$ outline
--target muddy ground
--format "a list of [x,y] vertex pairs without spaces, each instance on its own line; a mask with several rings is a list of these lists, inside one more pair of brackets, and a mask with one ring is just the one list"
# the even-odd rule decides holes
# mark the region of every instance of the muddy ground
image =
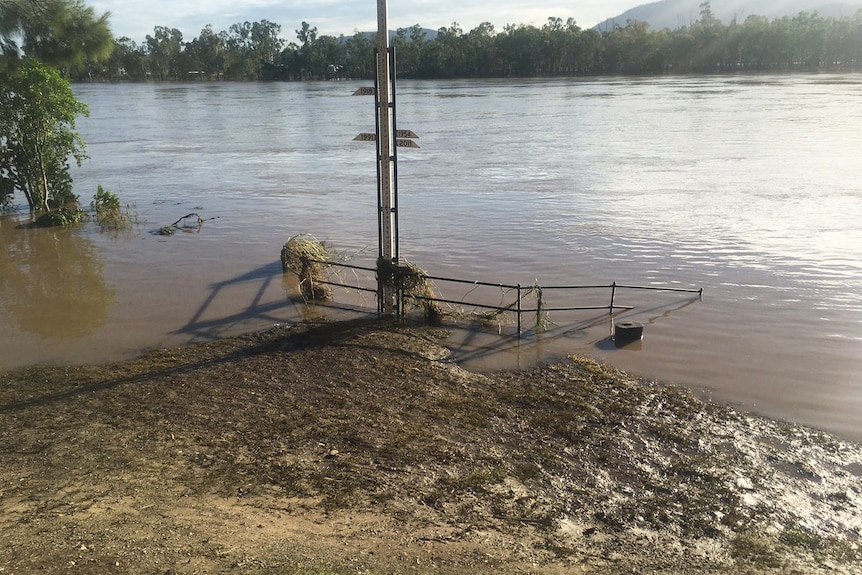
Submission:
[[862,447],[816,431],[763,419],[702,402],[683,390],[642,381],[581,357],[527,371],[478,375],[448,362],[439,329],[360,321],[287,327],[187,348],[157,351],[136,360],[105,366],[23,369],[0,375],[0,570],[1,574],[108,573],[452,574],[475,573],[862,573]]

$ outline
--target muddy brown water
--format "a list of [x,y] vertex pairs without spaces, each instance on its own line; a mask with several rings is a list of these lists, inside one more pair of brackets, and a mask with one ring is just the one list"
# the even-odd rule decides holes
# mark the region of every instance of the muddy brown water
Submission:
[[[475,368],[521,367],[569,353],[586,353],[645,376],[686,385],[743,408],[862,439],[862,152],[862,76],[797,75],[657,79],[398,82],[398,127],[418,132],[420,149],[399,151],[399,221],[401,254],[433,275],[528,286],[629,284],[704,289],[703,299],[690,294],[620,290],[616,304],[635,306],[614,319],[644,322],[644,339],[636,348],[618,349],[608,340],[613,327],[606,311],[550,312],[544,333],[533,333],[534,316],[524,315],[525,338],[512,338],[513,322],[487,332],[456,331],[451,342],[457,359]],[[75,230],[26,230],[23,210],[0,215],[0,369],[47,363],[103,362],[132,356],[146,349],[215,338],[325,314],[336,317],[347,312],[309,308],[296,301],[295,287],[283,281],[279,259],[280,246],[295,233],[312,233],[353,264],[372,264],[377,246],[374,151],[371,144],[351,141],[356,134],[374,130],[372,100],[351,95],[363,82],[289,84],[224,84],[76,85],[75,93],[90,106],[91,116],[78,122],[91,159],[73,173],[77,192],[89,203],[98,183],[132,204],[138,222],[127,234],[103,234],[91,223]],[[513,292],[436,282],[446,299],[509,304]],[[608,305],[609,289],[573,292],[543,291],[545,306]],[[150,233],[192,212],[205,220],[165,237]],[[375,308],[373,295],[344,291],[341,302]],[[344,282],[372,280],[344,271]]]

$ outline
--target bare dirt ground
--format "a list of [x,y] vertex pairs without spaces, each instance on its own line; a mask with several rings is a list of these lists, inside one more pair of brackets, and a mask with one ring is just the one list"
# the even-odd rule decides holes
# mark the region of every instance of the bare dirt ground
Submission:
[[474,375],[447,361],[439,329],[356,321],[273,329],[228,340],[149,354],[139,359],[108,366],[23,369],[0,375],[0,574],[111,573],[417,574],[432,573],[862,573],[862,447],[812,430],[753,417],[699,401],[683,390],[642,381],[583,358],[521,372]]

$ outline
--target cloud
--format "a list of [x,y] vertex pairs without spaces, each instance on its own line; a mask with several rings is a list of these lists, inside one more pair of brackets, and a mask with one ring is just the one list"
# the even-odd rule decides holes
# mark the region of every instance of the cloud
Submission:
[[[139,43],[158,26],[181,29],[186,40],[196,37],[205,26],[210,24],[216,32],[229,29],[232,24],[268,20],[282,26],[282,36],[289,41],[295,40],[294,30],[304,21],[318,28],[320,34],[349,36],[358,31],[374,31],[377,27],[377,6],[374,0],[140,0],[96,0],[87,3],[99,13],[112,11],[111,24],[115,37],[126,36]],[[405,0],[388,2],[389,28],[409,27],[416,24],[433,29],[448,27],[455,21],[466,32],[486,21],[491,22],[499,32],[507,24],[523,24],[544,25],[549,17],[574,18],[582,28],[590,27],[607,17],[618,15],[631,4],[617,0],[609,2],[590,1],[573,4],[569,2],[532,2],[505,0],[464,2],[453,0]]]

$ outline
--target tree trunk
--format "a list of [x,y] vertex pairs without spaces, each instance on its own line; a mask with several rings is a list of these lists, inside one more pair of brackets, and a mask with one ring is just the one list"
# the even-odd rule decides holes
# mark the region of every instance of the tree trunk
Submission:
[[[36,209],[35,199],[33,196],[33,188],[31,175],[29,169],[29,162],[25,161],[21,162],[16,160],[18,167],[18,184],[22,189],[27,200],[31,211]],[[17,137],[19,142],[24,142],[23,135],[20,126],[16,126],[17,132]],[[20,148],[18,154],[23,153],[26,148]],[[21,173],[23,167],[25,169],[25,173]]]
[[36,161],[38,165],[40,182],[38,187],[41,193],[40,201],[42,205],[41,207],[47,212],[50,211],[48,200],[49,200],[49,189],[47,175],[45,171],[42,151],[38,136],[35,139],[35,143]]

